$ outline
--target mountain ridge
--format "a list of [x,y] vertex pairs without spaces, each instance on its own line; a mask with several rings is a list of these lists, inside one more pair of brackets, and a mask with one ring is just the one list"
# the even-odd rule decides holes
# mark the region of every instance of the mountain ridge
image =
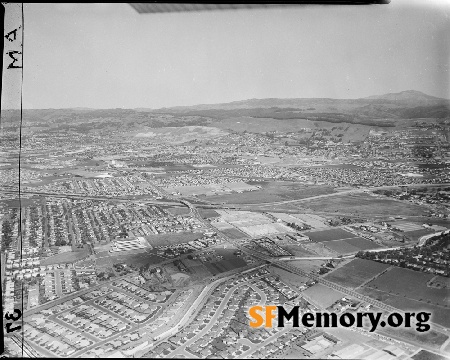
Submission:
[[362,104],[369,105],[384,101],[390,105],[405,105],[409,107],[432,105],[450,105],[450,99],[438,98],[416,90],[407,90],[396,93],[391,93],[380,95],[375,95],[363,98],[349,99],[321,98],[263,98],[259,99],[255,98],[243,100],[238,100],[225,103],[203,104],[181,106],[165,107],[156,109],[144,108],[135,108],[135,110],[144,111],[163,112],[193,110],[210,110],[214,109],[219,110],[243,109],[256,108],[285,107],[313,106],[315,104],[325,106],[323,105],[333,106],[333,104],[342,104],[344,103],[357,106]]

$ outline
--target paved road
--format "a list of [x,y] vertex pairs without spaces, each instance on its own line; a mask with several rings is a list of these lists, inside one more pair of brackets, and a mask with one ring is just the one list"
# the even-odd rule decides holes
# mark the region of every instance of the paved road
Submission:
[[355,257],[354,253],[353,255],[348,255],[340,257],[298,257],[294,256],[288,257],[277,258],[277,261],[281,261],[298,260],[337,260],[354,258]]
[[423,246],[426,242],[429,239],[435,236],[441,235],[444,231],[440,231],[442,232],[438,232],[431,234],[426,235],[421,237],[419,240],[417,245],[419,246]]

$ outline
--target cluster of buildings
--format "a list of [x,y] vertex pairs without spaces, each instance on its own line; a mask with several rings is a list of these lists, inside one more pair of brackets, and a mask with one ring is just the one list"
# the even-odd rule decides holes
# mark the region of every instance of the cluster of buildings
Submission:
[[116,350],[133,343],[145,336],[146,332],[134,331],[123,335],[90,350],[86,351],[83,355],[83,357],[90,358],[102,358],[106,356],[113,356],[123,357],[123,354]]
[[112,283],[112,285],[118,288],[125,290],[125,291],[141,298],[148,301],[159,303],[163,303],[167,301],[174,292],[169,290],[158,292],[151,292],[133,283],[131,279],[129,280],[121,279]]
[[95,300],[94,303],[97,305],[115,313],[116,314],[121,316],[134,323],[140,323],[144,322],[154,314],[160,307],[141,302],[132,297],[122,293],[116,292],[111,292],[103,298]]
[[155,178],[154,181],[156,185],[166,188],[182,186],[188,186],[215,185],[219,185],[236,182],[245,181],[249,181],[250,179],[243,178],[237,179],[234,177],[217,177],[213,175],[205,174],[196,175],[194,174],[179,174],[179,175],[168,177],[164,177]]
[[155,198],[162,197],[158,190],[154,187],[143,177],[139,174],[132,174],[134,175],[112,177],[114,176],[99,175],[100,178],[79,178],[74,178],[63,180],[54,181],[39,188],[41,192],[49,192],[70,195],[70,194],[92,196],[105,196],[110,197],[137,196],[142,195],[151,196]]
[[63,321],[82,332],[86,332],[99,339],[104,339],[123,331],[129,328],[129,325],[125,322],[113,316],[108,312],[104,312],[98,308],[82,304],[76,308],[62,314],[58,315],[58,319]]
[[55,356],[62,357],[67,357],[93,344],[93,341],[82,335],[81,333],[73,331],[55,322],[49,320],[40,314],[36,314],[28,318],[24,330],[24,337],[27,343],[36,344],[49,352]]

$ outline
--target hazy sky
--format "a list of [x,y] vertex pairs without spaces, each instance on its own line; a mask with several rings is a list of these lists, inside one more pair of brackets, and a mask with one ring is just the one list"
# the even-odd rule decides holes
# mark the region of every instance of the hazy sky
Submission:
[[24,74],[23,96],[25,108],[54,108],[77,107],[108,108],[160,107],[225,102],[254,98],[319,97],[354,98],[412,89],[436,96],[449,98],[450,24],[450,6],[437,1],[420,1],[421,5],[411,5],[412,0],[392,0],[391,5],[353,6],[315,6],[249,10],[153,14],[138,14],[130,5],[122,4],[24,4],[25,26]]

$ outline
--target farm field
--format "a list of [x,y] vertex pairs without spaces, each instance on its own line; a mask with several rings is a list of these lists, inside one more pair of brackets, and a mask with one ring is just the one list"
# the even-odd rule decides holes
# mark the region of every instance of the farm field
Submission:
[[322,244],[331,250],[334,251],[339,254],[346,254],[350,253],[357,252],[361,249],[352,245],[343,240],[335,240],[337,241],[333,241],[321,242],[321,244]]
[[444,306],[445,305],[449,305],[449,295],[447,289],[439,289],[427,287],[427,282],[434,277],[434,275],[420,272],[408,269],[400,268],[395,267],[369,283],[365,286],[384,292],[402,296],[412,300],[424,301],[425,302],[429,301],[433,304]]
[[242,239],[248,237],[246,234],[234,228],[225,228],[220,230],[223,234],[234,240],[237,239]]
[[335,196],[327,198],[311,200],[305,200],[302,204],[316,211],[333,212],[350,214],[362,216],[368,215],[393,216],[418,216],[425,213],[426,208],[419,205],[398,202],[394,200],[377,198],[368,194],[354,194],[350,195]]
[[448,308],[427,303],[426,301],[419,301],[411,299],[401,295],[390,294],[386,292],[377,290],[366,286],[357,289],[356,291],[361,294],[366,295],[383,302],[387,304],[405,311],[427,311],[432,313],[433,315],[432,321],[436,322],[438,324],[448,327],[450,327],[450,319],[448,316]]
[[351,288],[355,288],[361,285],[365,282],[389,268],[389,265],[384,264],[369,260],[361,259],[355,259],[344,265],[325,275],[325,279],[332,282],[342,286]]
[[322,309],[326,309],[336,302],[336,301],[345,297],[345,294],[329,288],[321,284],[316,284],[302,292],[302,294],[307,300],[311,300],[312,304]]
[[211,209],[197,208],[198,212],[202,218],[213,218],[220,217],[220,216],[215,210]]
[[319,242],[338,240],[344,239],[351,238],[355,237],[355,235],[349,232],[339,228],[334,228],[336,229],[325,230],[305,233],[312,241]]

